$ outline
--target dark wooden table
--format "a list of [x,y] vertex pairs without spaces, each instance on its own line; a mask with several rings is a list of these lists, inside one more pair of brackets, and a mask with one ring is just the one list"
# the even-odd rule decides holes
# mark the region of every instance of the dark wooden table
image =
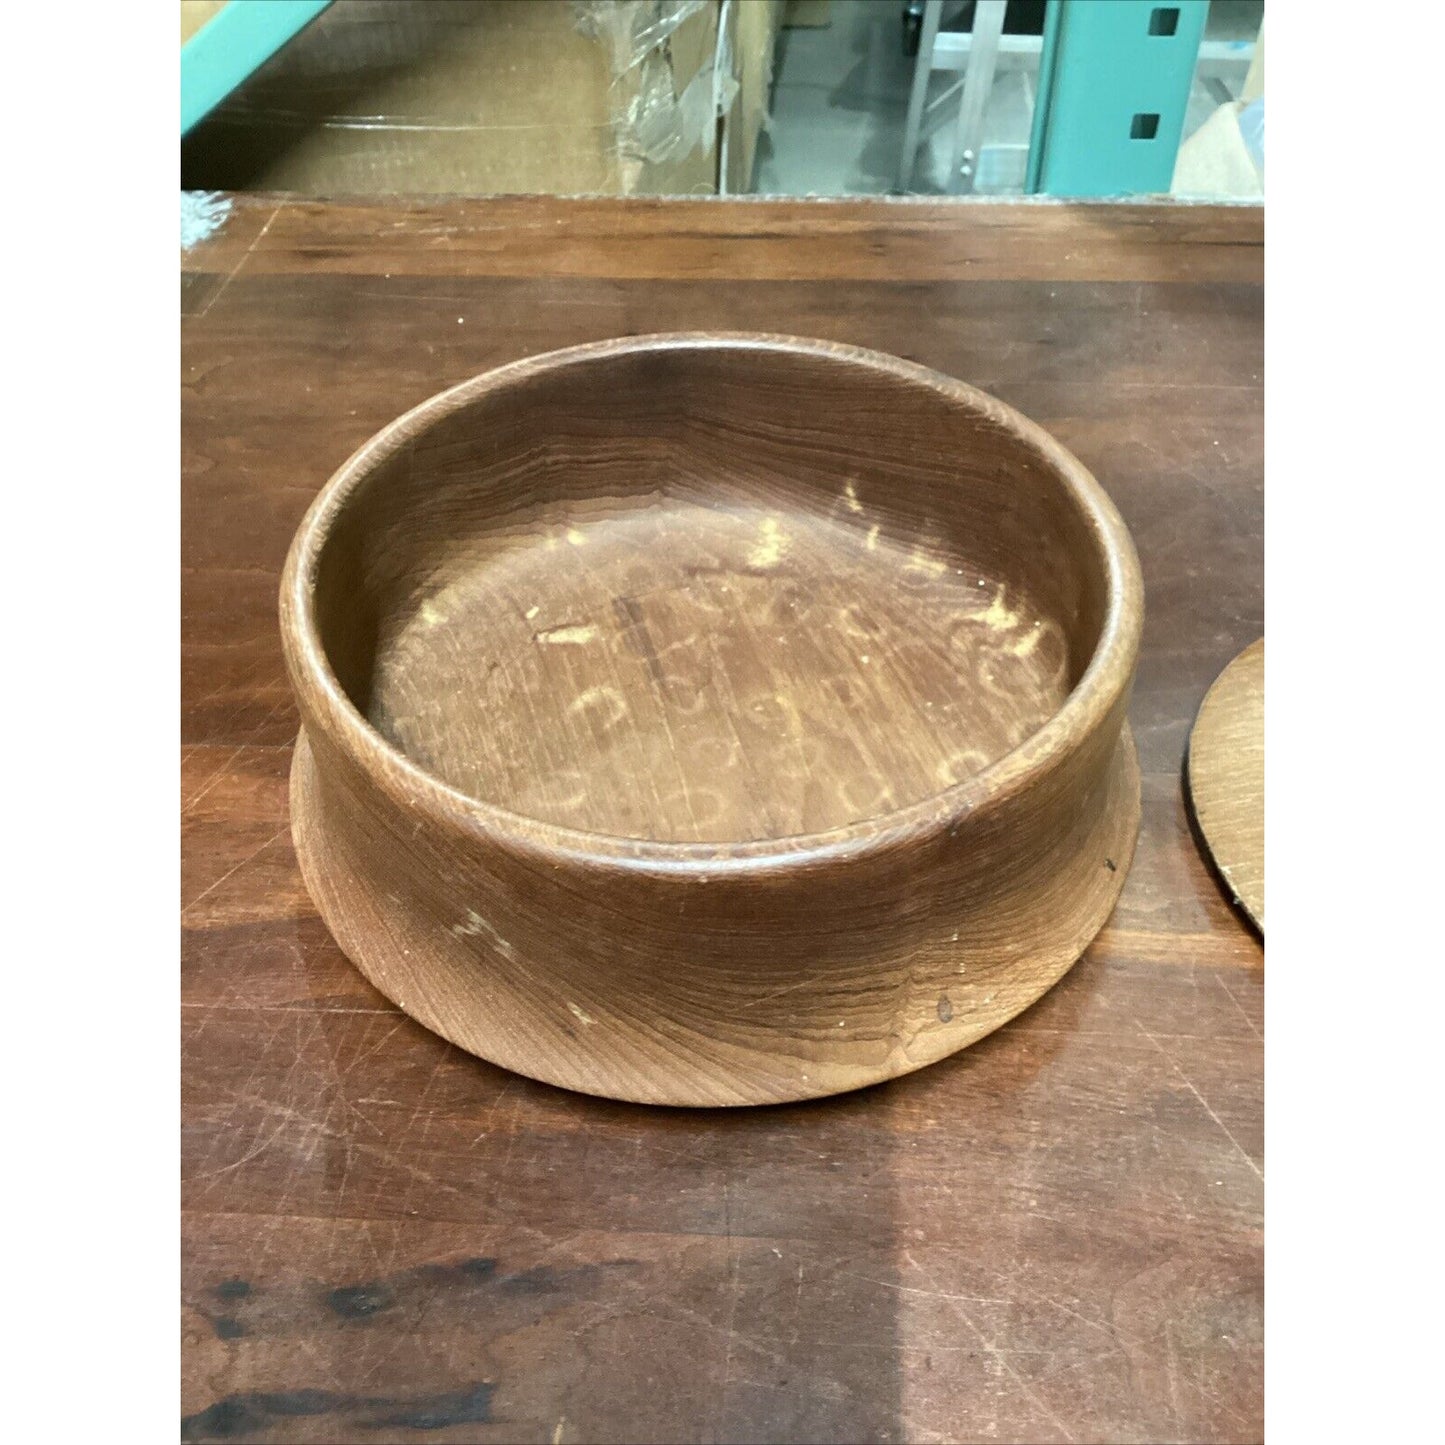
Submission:
[[[1181,763],[1191,717],[1219,668],[1262,631],[1262,213],[1252,209],[862,202],[633,202],[520,199],[413,206],[328,205],[247,198],[220,234],[183,258],[183,1434],[192,1439],[524,1441],[1254,1440],[1262,1434],[1262,951],[1199,860],[1181,799]],[[336,465],[377,427],[436,390],[507,359],[591,338],[707,327],[786,331],[873,346],[919,360],[993,392],[1048,427],[1092,468],[1123,510],[1141,553],[1149,611],[1131,718],[1144,766],[1144,823],[1137,858],[1113,920],[1068,978],[1016,1022],[946,1063],[854,1097],[746,1112],[665,1111],[600,1102],[531,1083],[463,1055],[396,1011],[351,968],[323,929],[299,879],[288,833],[286,777],[297,721],[282,669],[275,604],[279,566],[302,511]]]

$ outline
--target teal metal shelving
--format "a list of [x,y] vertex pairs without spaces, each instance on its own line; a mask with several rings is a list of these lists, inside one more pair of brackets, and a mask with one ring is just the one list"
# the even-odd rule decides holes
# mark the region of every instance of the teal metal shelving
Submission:
[[1066,197],[1100,197],[1158,193],[1169,191],[1208,9],[1208,0],[1176,0],[1159,6],[1148,0],[1050,0],[1046,14],[1037,105],[1030,148],[1028,191]]
[[327,8],[332,0],[230,0],[181,48],[181,135],[186,133],[237,86]]

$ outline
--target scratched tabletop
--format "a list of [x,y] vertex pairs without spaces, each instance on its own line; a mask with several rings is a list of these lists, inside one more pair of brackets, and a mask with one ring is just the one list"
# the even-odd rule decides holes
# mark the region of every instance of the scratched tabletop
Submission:
[[[327,204],[251,196],[182,261],[183,1437],[200,1441],[1250,1441],[1262,1436],[1262,947],[1222,896],[1192,841],[1179,785],[1189,725],[1213,677],[1262,631],[1262,212],[1251,208],[863,201],[632,201],[531,198],[395,205]],[[432,393],[503,361],[582,341],[671,328],[788,331],[896,352],[985,388],[1049,428],[1095,472],[1129,522],[1143,563],[1147,617],[1131,716],[1143,768],[1143,825],[1136,859],[1114,916],[1072,973],[1016,1021],[952,1059],[871,1091],[803,1105],[711,1113],[612,1104],[534,1084],[460,1052],[397,1011],[346,962],[304,892],[289,837],[286,779],[298,722],[283,671],[275,602],[285,549],[303,511],[338,463],[380,426]]]

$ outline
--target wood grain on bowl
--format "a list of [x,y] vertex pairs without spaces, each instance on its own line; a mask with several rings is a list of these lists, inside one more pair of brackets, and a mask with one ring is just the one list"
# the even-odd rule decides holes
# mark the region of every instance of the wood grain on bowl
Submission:
[[769,1103],[856,1088],[930,1063],[995,1029],[1057,981],[1102,924],[1124,880],[1138,826],[1138,773],[1124,720],[1143,613],[1137,562],[1122,521],[1092,476],[1048,436],[993,398],[912,364],[835,344],[765,336],[676,334],[587,345],[500,368],[433,399],[380,433],[338,472],[302,522],[282,585],[282,629],[305,728],[293,771],[293,824],[304,875],[330,928],[359,967],[402,1008],[463,1047],[535,1078],[617,1098],[676,1104]]

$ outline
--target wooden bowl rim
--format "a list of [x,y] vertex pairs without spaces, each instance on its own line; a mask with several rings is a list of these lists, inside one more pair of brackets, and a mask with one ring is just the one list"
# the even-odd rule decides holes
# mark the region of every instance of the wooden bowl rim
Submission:
[[[935,833],[1028,791],[1108,718],[1129,686],[1142,632],[1143,590],[1137,554],[1123,519],[1092,473],[1044,429],[992,395],[930,368],[881,352],[841,343],[769,333],[680,331],[585,343],[527,357],[484,371],[419,403],[368,439],[333,474],[310,505],[287,552],[279,599],[283,647],[306,717],[318,721],[327,740],[392,800],[448,830],[513,848],[524,855],[638,872],[732,874],[818,864],[885,851],[900,839]],[[1023,742],[970,778],[902,807],[819,832],[769,839],[723,842],[660,841],[585,830],[537,819],[457,790],[428,772],[383,737],[349,699],[330,665],[318,630],[313,589],[319,557],[350,497],[374,470],[430,426],[484,396],[544,373],[602,358],[674,350],[736,350],[792,353],[848,363],[932,392],[1004,427],[1048,464],[1089,525],[1107,580],[1107,608],[1098,644],[1080,680],[1046,723]]]

